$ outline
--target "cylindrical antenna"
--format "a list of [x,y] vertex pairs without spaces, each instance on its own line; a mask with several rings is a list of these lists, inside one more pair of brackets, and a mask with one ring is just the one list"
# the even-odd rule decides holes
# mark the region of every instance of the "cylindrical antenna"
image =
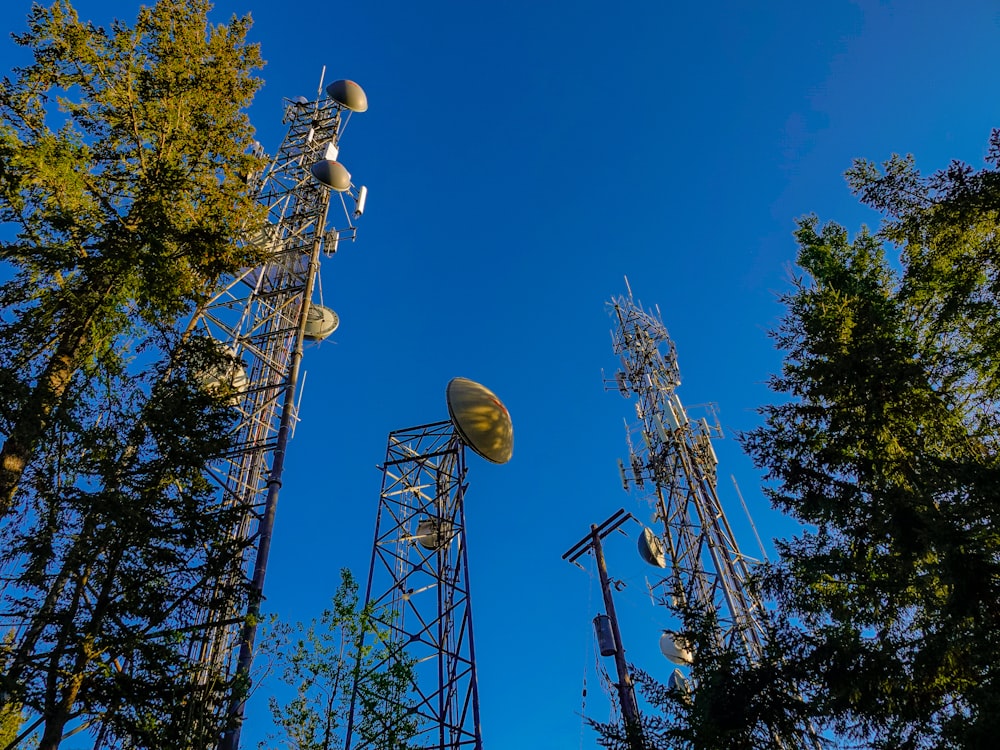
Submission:
[[763,544],[743,496],[737,483],[735,476],[731,474],[731,479],[744,511],[746,515],[759,547],[763,560],[767,561],[768,557]]

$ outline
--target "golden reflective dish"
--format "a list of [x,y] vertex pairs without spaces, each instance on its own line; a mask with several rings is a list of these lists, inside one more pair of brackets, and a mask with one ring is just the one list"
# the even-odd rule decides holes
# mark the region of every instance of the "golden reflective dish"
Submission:
[[462,440],[475,452],[487,460],[501,465],[510,460],[513,450],[513,432],[511,418],[506,408],[496,395],[484,386],[469,379],[459,377],[451,380],[447,386],[446,397],[450,418]]

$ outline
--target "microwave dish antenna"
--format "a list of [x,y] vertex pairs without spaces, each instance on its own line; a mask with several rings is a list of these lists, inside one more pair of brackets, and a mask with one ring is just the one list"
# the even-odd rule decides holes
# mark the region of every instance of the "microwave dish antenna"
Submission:
[[[612,333],[613,351],[622,365],[612,378],[605,378],[605,389],[632,399],[637,420],[625,423],[629,457],[620,464],[624,487],[637,501],[652,506],[659,529],[644,528],[639,540],[639,554],[647,563],[663,570],[661,579],[650,587],[655,601],[676,620],[683,620],[686,611],[715,612],[714,647],[728,647],[743,654],[750,663],[761,663],[770,619],[763,601],[750,584],[752,561],[741,553],[717,486],[717,457],[711,441],[722,434],[717,420],[690,418],[676,391],[681,382],[676,348],[664,324],[658,308],[646,309],[634,298],[626,278],[627,294],[611,298],[607,308],[615,324]],[[659,642],[663,655],[680,666],[689,666],[694,656],[689,644],[674,631],[665,631]],[[786,736],[772,736],[774,747],[793,747],[817,750],[821,745],[812,726],[788,727]]]
[[331,159],[322,159],[311,166],[310,171],[314,178],[325,186],[337,192],[344,192],[349,190],[351,186],[351,176],[347,169],[340,163]]
[[216,685],[246,686],[249,682],[277,503],[288,445],[298,418],[303,374],[301,370],[306,342],[324,339],[336,329],[340,319],[332,309],[310,303],[320,282],[321,260],[340,239],[356,239],[354,220],[367,192],[352,186],[350,174],[337,160],[348,115],[367,110],[367,98],[360,86],[350,81],[337,81],[326,87],[330,97],[323,96],[322,77],[316,96],[310,100],[300,96],[284,100],[286,135],[267,166],[254,181],[256,198],[266,213],[265,230],[246,231],[240,241],[266,251],[258,266],[221,280],[217,291],[189,321],[191,332],[218,341],[245,370],[245,377],[237,373],[230,380],[236,403],[233,450],[211,462],[211,473],[218,485],[219,505],[237,511],[238,520],[226,531],[234,549],[242,549],[227,568],[206,579],[191,596],[199,603],[186,630],[188,656],[194,668],[198,697],[187,702],[186,721],[199,729],[227,723],[230,727],[214,746],[221,750],[238,750],[246,694],[237,688],[229,697],[220,697]]
[[449,414],[456,431],[464,443],[476,453],[492,463],[503,464],[511,459],[513,451],[513,429],[509,412],[497,396],[485,386],[466,378],[456,377],[449,382],[446,391],[446,398]]
[[344,79],[335,81],[326,87],[326,91],[329,97],[339,104],[353,112],[364,113],[368,108],[367,97],[362,87],[353,81]]

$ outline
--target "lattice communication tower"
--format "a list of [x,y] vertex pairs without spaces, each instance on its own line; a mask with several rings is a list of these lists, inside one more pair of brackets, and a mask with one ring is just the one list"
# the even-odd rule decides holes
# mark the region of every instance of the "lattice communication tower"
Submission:
[[[711,440],[722,435],[717,420],[690,418],[675,390],[681,383],[675,347],[658,311],[645,310],[633,298],[630,288],[627,295],[612,298],[608,306],[615,324],[612,335],[614,353],[620,357],[621,367],[605,387],[618,389],[625,398],[634,400],[636,420],[625,424],[629,451],[628,464],[618,461],[623,487],[652,505],[660,533],[645,527],[639,538],[639,554],[649,563],[664,570],[664,577],[650,587],[656,602],[675,611],[683,607],[716,612],[718,643],[741,651],[752,664],[760,661],[768,616],[762,601],[746,586],[750,572],[749,561],[740,551],[717,491],[718,461]],[[697,657],[673,631],[665,630],[659,642],[663,655],[678,665],[690,665]],[[820,744],[813,727],[800,727],[792,737],[770,736],[774,746],[818,749]],[[684,690],[688,679],[676,668],[668,684]]]
[[[338,80],[323,89],[322,77],[316,100],[286,100],[284,121],[289,127],[279,150],[262,174],[249,176],[269,214],[266,231],[243,240],[263,246],[268,256],[263,266],[243,271],[201,309],[192,323],[193,330],[214,339],[231,355],[232,369],[214,376],[236,392],[238,414],[235,448],[213,464],[212,473],[221,488],[222,504],[242,509],[242,519],[230,532],[234,540],[247,543],[242,566],[230,570],[224,578],[211,583],[220,594],[194,625],[190,651],[192,660],[204,666],[206,675],[219,670],[230,675],[249,672],[286,448],[298,418],[296,400],[300,384],[300,364],[306,342],[323,340],[338,326],[336,312],[313,301],[319,289],[320,257],[333,255],[340,240],[353,240],[357,232],[353,221],[363,214],[367,189],[353,186],[349,172],[337,161],[341,137],[352,115],[367,110],[367,95],[354,81]],[[239,744],[239,723],[244,709],[238,693],[230,707],[214,706],[211,711],[228,711],[238,726],[223,739],[220,748],[235,750]],[[249,596],[232,596],[224,592],[246,592],[249,583]],[[335,223],[342,228],[326,228],[332,216]]]
[[[512,427],[508,411],[494,394],[478,383],[457,377],[448,384],[447,397],[450,420],[390,432],[382,471],[383,475],[365,603],[373,611],[375,632],[366,636],[375,646],[375,658],[361,669],[354,683],[346,743],[347,750],[381,750],[403,746],[434,750],[482,749],[469,582],[465,508],[466,446],[493,463],[505,463],[512,455]],[[402,663],[409,671],[407,684],[380,696],[363,696],[376,681],[371,675],[399,668]],[[380,706],[365,715],[364,704]]]
[[749,573],[748,561],[740,551],[717,492],[717,458],[711,440],[722,435],[716,420],[690,418],[675,391],[681,382],[675,347],[658,312],[644,310],[629,294],[613,298],[608,304],[615,324],[612,335],[614,353],[620,357],[621,367],[605,385],[616,387],[625,398],[634,400],[636,420],[625,424],[629,453],[627,464],[618,461],[624,490],[634,492],[653,506],[656,520],[661,526],[659,533],[645,532],[640,538],[640,551],[645,560],[665,569],[664,576],[652,589],[659,604],[675,605],[678,594],[701,610],[718,612],[720,641],[738,647],[752,659],[759,658],[766,615],[762,602],[745,586]]

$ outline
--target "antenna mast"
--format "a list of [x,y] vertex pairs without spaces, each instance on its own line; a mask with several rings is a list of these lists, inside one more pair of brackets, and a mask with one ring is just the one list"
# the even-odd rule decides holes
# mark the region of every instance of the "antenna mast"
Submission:
[[[633,400],[637,420],[626,424],[626,438],[629,449],[628,465],[618,462],[624,488],[651,504],[660,527],[658,533],[646,528],[640,539],[640,553],[647,562],[665,569],[664,578],[650,588],[656,602],[676,612],[683,605],[717,613],[718,643],[742,651],[752,663],[760,661],[768,615],[762,602],[746,585],[750,573],[747,558],[741,553],[717,492],[718,460],[711,441],[722,434],[716,420],[690,418],[675,390],[681,382],[676,350],[658,312],[643,310],[629,289],[628,296],[613,297],[607,305],[615,324],[612,333],[613,350],[622,365],[613,379],[606,379],[605,388],[618,390],[624,398]],[[698,658],[666,630],[660,648],[669,659],[682,666]],[[793,746],[819,748],[819,743],[810,726],[794,739]],[[775,747],[788,747],[791,738],[774,737]],[[671,684],[683,684],[684,676],[676,671]]]
[[630,458],[620,469],[625,490],[635,492],[651,504],[660,523],[667,575],[653,590],[659,604],[667,606],[678,592],[691,604],[719,612],[720,640],[736,644],[755,660],[760,653],[765,611],[762,604],[744,585],[750,573],[747,563],[739,549],[717,493],[717,460],[711,439],[722,431],[706,419],[691,420],[676,393],[680,378],[675,346],[658,314],[642,309],[630,294],[612,299],[609,305],[615,325],[612,335],[614,353],[620,357],[621,367],[605,387],[614,386],[627,400],[633,398],[637,420],[625,425]]
[[[236,391],[238,418],[235,449],[215,462],[212,471],[220,486],[222,504],[242,509],[242,520],[229,531],[231,539],[245,550],[241,562],[208,582],[205,604],[192,628],[190,656],[200,669],[206,701],[192,701],[192,723],[206,722],[208,714],[226,712],[232,725],[219,744],[221,750],[237,750],[276,509],[287,447],[298,413],[295,403],[305,342],[323,340],[338,327],[336,312],[311,302],[319,279],[321,254],[332,255],[340,239],[355,239],[354,221],[363,211],[365,187],[355,188],[348,172],[338,161],[341,134],[352,113],[367,111],[366,93],[353,81],[339,80],[328,85],[325,96],[311,102],[302,97],[286,101],[284,120],[289,129],[275,157],[261,175],[249,175],[249,184],[257,184],[258,200],[268,208],[265,230],[242,239],[267,252],[267,261],[234,277],[195,315],[190,329],[213,339],[232,356],[232,369],[222,379]],[[218,705],[211,697],[211,685],[220,675],[234,685],[229,706]],[[335,225],[342,228],[327,229],[332,203]]]

